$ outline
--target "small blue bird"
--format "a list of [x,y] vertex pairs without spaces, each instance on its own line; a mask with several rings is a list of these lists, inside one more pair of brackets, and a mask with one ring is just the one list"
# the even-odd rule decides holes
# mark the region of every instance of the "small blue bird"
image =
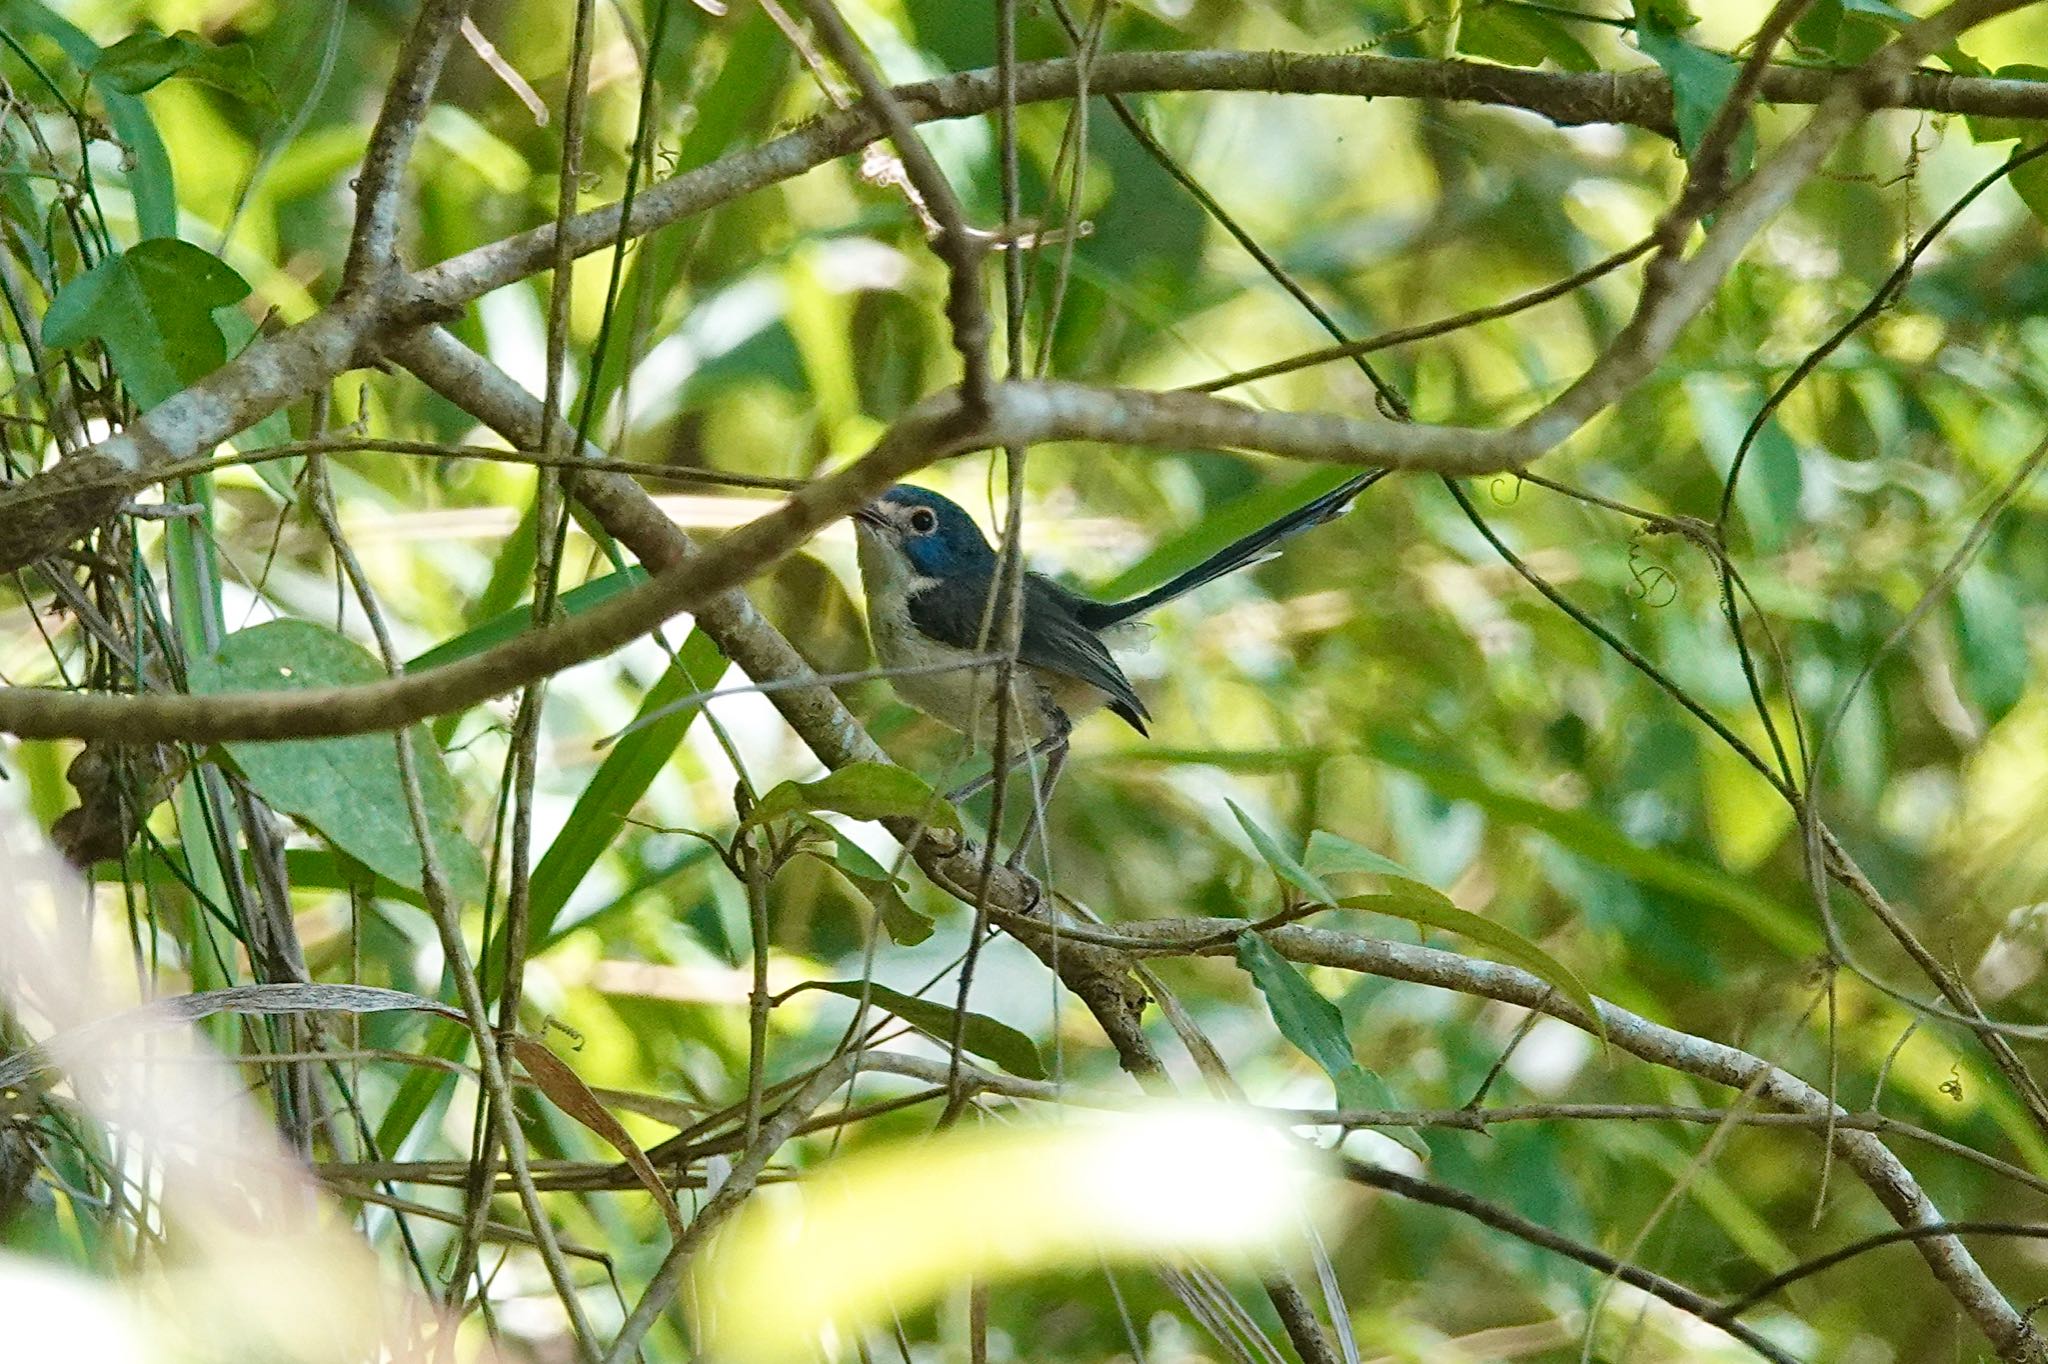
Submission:
[[[925,488],[899,484],[855,513],[859,558],[875,652],[903,700],[950,727],[992,745],[997,728],[993,665],[971,663],[995,651],[1003,637],[992,604],[999,556],[969,514],[952,500]],[[1048,759],[1039,804],[1051,793],[1075,719],[1105,706],[1143,734],[1149,713],[1103,640],[1104,633],[1230,572],[1271,558],[1279,541],[1335,518],[1387,471],[1363,473],[1232,544],[1153,590],[1120,602],[1102,602],[1080,595],[1037,573],[1026,572],[1022,583],[1020,637],[1009,733],[1033,742]]]

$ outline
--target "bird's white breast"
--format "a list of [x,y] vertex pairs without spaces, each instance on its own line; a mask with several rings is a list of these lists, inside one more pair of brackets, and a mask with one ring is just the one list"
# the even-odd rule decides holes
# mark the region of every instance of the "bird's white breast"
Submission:
[[[967,666],[976,653],[943,644],[920,631],[910,617],[910,598],[936,582],[916,576],[899,553],[866,528],[859,529],[859,559],[868,606],[868,623],[877,658],[883,669],[902,670],[889,678],[897,694],[907,703],[985,746],[993,744],[996,730],[995,667],[991,664]],[[1029,742],[1043,738],[1050,728],[1043,710],[1044,687],[1034,670],[1021,666],[1014,675],[1010,732]],[[1057,695],[1063,709],[1076,716],[1101,704],[1101,694],[1091,687],[1083,687],[1092,697]]]

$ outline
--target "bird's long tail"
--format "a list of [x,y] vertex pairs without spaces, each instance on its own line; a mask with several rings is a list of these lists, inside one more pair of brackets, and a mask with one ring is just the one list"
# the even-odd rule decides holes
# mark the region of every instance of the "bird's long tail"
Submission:
[[1343,513],[1360,493],[1391,471],[1382,469],[1361,474],[1224,548],[1160,586],[1135,597],[1112,603],[1088,602],[1076,609],[1084,625],[1098,631],[1118,625],[1229,573],[1276,556],[1275,546],[1289,537],[1322,524]]

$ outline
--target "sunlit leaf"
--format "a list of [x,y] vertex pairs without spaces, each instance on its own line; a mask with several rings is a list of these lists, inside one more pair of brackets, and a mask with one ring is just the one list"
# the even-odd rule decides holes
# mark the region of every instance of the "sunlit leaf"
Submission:
[[[690,706],[663,716],[660,720],[627,735],[609,749],[556,836],[532,870],[529,887],[529,950],[551,942],[557,919],[596,862],[622,830],[636,805],[669,761],[702,710]],[[640,714],[649,715],[673,703],[675,699],[713,686],[725,663],[713,640],[694,629],[672,663],[643,701]]]
[[1508,0],[1494,0],[1490,3],[1465,6],[1459,25],[1458,50],[1516,66],[1535,67],[1547,60],[1566,70],[1583,72],[1597,70],[1597,62],[1563,22],[1547,12]]
[[854,1152],[834,1162],[829,1177],[803,1180],[786,1199],[752,1199],[698,1273],[711,1354],[734,1360],[814,1359],[820,1331],[910,1312],[951,1284],[1116,1260],[1146,1260],[1272,1250],[1298,1235],[1316,1175],[1313,1153],[1270,1126],[1226,1110],[1160,1107],[1138,1115],[1102,1114],[1050,1124],[963,1124],[933,1136]]

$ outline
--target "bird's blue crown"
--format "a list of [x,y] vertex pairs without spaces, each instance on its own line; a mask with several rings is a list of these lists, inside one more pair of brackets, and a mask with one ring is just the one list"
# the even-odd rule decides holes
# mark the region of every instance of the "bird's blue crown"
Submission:
[[880,500],[896,508],[924,508],[931,511],[935,519],[930,529],[919,532],[914,521],[903,526],[902,551],[918,576],[948,580],[965,578],[986,581],[994,572],[997,557],[977,524],[963,507],[941,494],[918,486],[899,484],[886,491]]

